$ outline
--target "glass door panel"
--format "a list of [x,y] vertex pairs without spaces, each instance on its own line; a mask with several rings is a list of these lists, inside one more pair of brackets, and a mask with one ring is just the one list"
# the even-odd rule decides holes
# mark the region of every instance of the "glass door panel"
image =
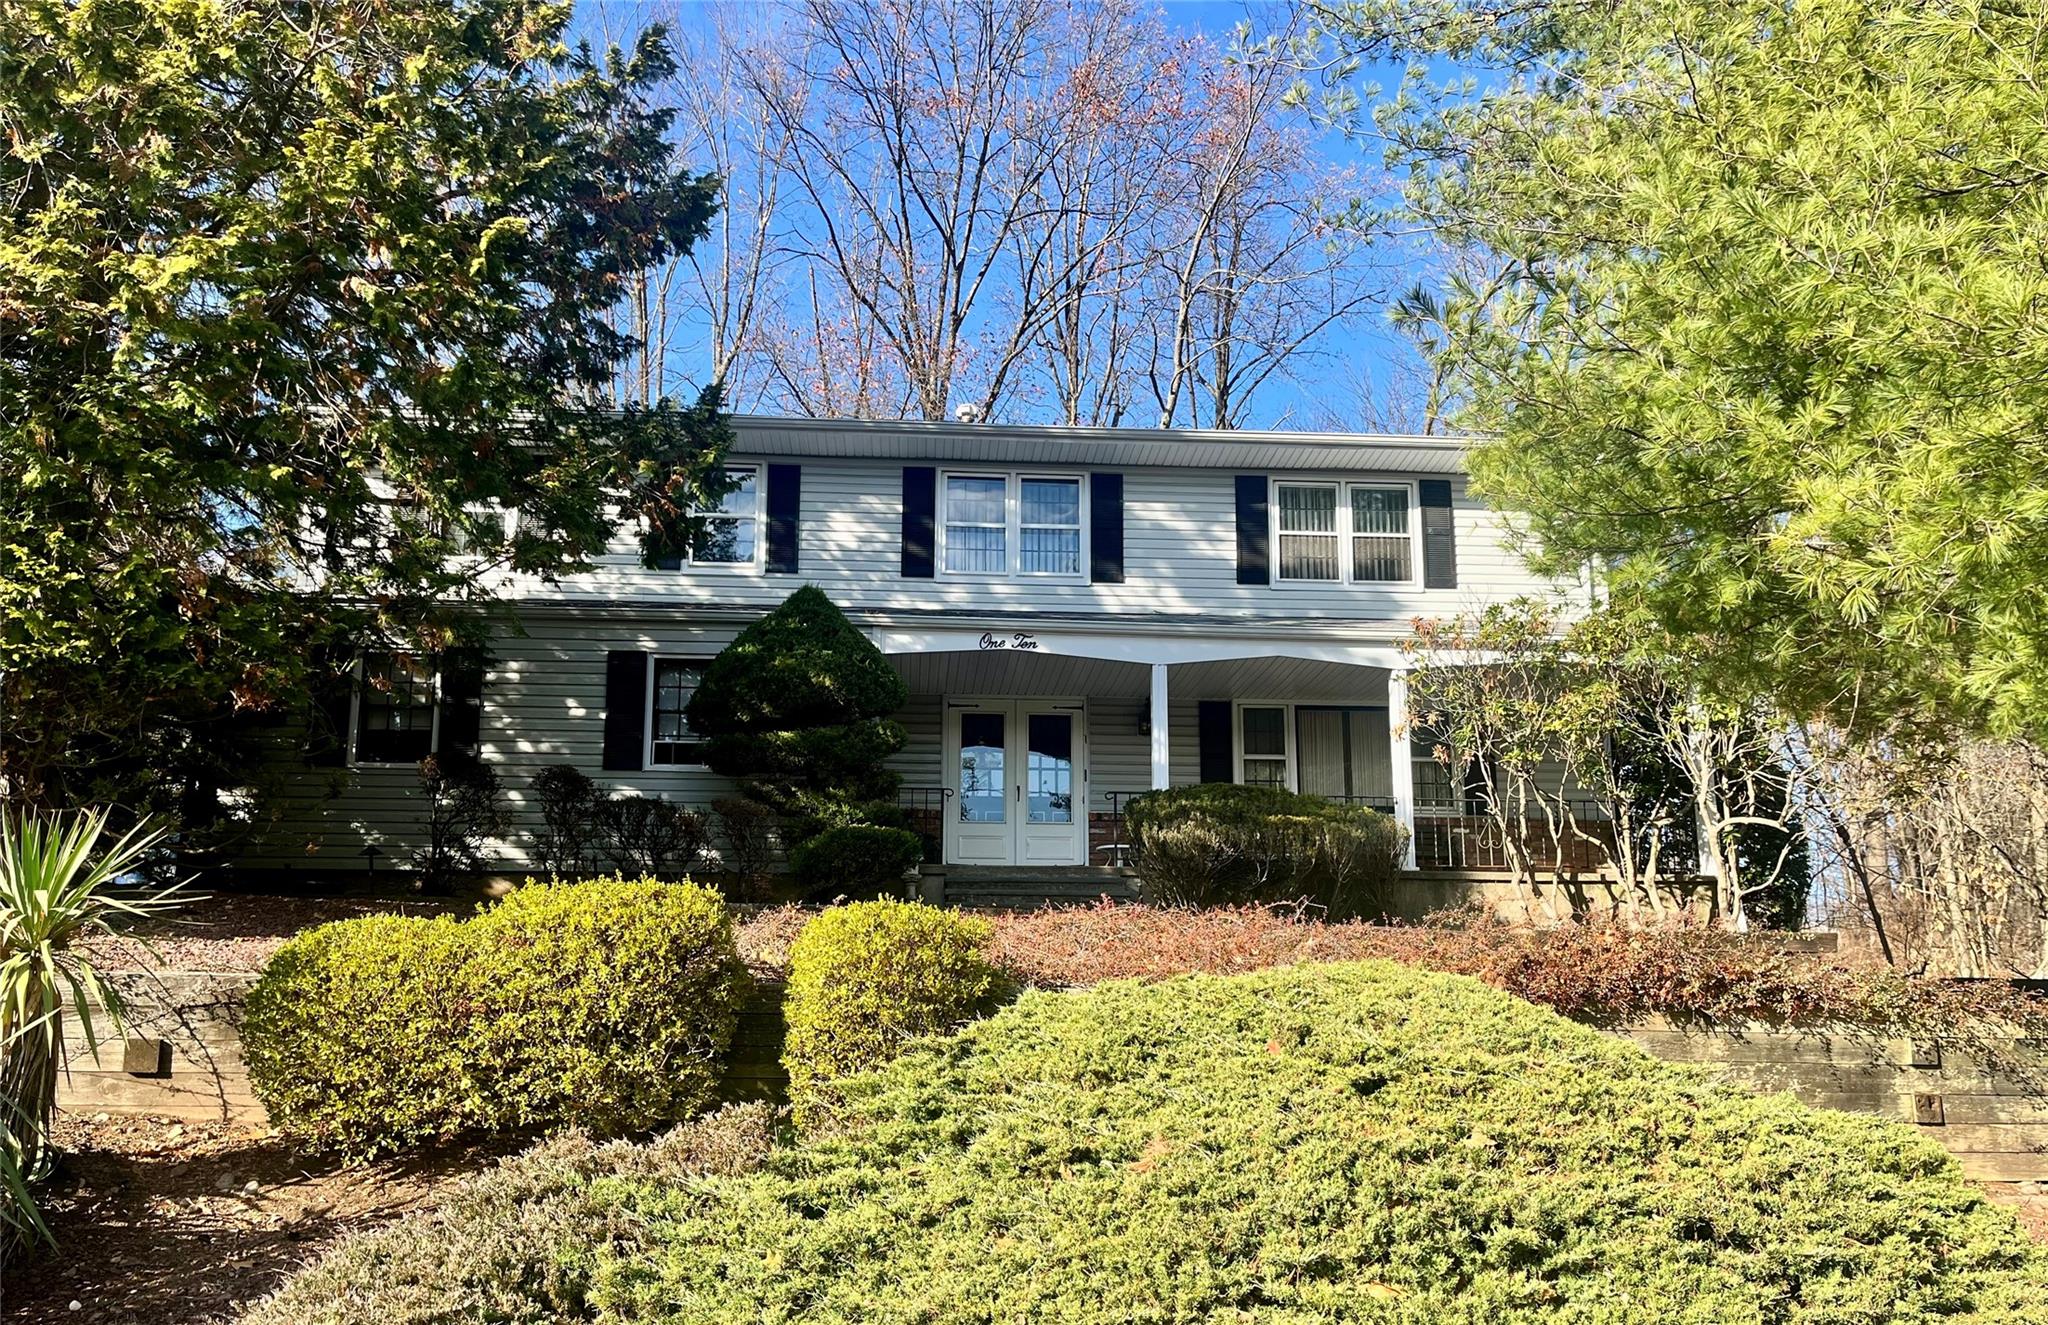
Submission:
[[1000,824],[1006,821],[1008,786],[1006,778],[1006,714],[999,712],[972,712],[961,714],[957,796],[961,823]]
[[1069,714],[1030,714],[1027,723],[1028,734],[1025,801],[1029,824],[1071,824],[1074,817],[1073,719]]

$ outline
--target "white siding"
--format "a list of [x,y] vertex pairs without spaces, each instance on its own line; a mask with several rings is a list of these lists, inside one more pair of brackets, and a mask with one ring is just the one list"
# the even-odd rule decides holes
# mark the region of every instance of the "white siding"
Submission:
[[[515,872],[531,866],[531,779],[550,764],[574,764],[606,788],[705,806],[731,789],[706,771],[601,772],[606,651],[616,649],[708,658],[730,641],[747,613],[767,610],[803,583],[817,584],[850,613],[954,613],[963,625],[1009,614],[1051,613],[1103,617],[1137,633],[1195,615],[1246,623],[1285,622],[1313,640],[1318,622],[1365,623],[1391,645],[1416,616],[1446,616],[1551,587],[1529,574],[1504,541],[1504,526],[1453,477],[1459,589],[1427,591],[1407,586],[1237,584],[1234,475],[1256,469],[1124,468],[1125,582],[1115,585],[1004,579],[906,579],[900,574],[902,462],[849,456],[801,458],[800,575],[767,575],[756,569],[649,570],[626,537],[590,571],[552,584],[514,577],[501,584],[519,624],[498,638],[483,694],[482,753],[502,777],[509,816],[505,839],[491,845],[495,867]],[[899,659],[914,695],[900,716],[910,733],[909,746],[890,761],[909,786],[942,786],[942,695],[1068,695],[1089,702],[1089,809],[1105,809],[1104,792],[1144,790],[1151,782],[1145,668],[1101,660],[949,656]],[[416,774],[408,768],[333,770],[303,768],[293,742],[271,766],[290,793],[246,865],[267,868],[361,869],[366,843],[382,849],[381,867],[403,866],[420,833]],[[1169,765],[1176,784],[1197,781],[1196,701],[1205,697],[1384,703],[1384,675],[1376,670],[1294,659],[1248,659],[1173,669]],[[1418,473],[1312,474],[1349,479],[1415,479]],[[737,463],[786,460],[765,453],[735,456]],[[1088,472],[1088,465],[1066,465],[1045,472]]]
[[[1287,619],[1406,620],[1417,615],[1444,616],[1550,587],[1527,571],[1506,544],[1500,518],[1465,493],[1462,477],[1454,479],[1459,589],[1430,591],[1414,586],[1377,586],[1288,583],[1238,585],[1233,473],[1207,470],[1135,470],[1125,475],[1125,583],[1113,584],[986,578],[905,579],[901,574],[901,465],[891,462],[813,459],[801,464],[800,575],[769,575],[755,569],[708,567],[663,571],[644,568],[633,540],[623,537],[592,571],[549,585],[525,578],[506,581],[507,596],[534,602],[776,604],[801,583],[817,584],[845,609],[1138,614],[1239,613]],[[1403,475],[1351,474],[1346,479],[1402,479]]]

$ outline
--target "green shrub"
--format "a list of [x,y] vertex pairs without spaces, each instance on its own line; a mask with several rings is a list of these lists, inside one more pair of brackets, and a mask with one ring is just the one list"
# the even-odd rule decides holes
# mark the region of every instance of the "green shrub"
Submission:
[[953,1322],[1433,1322],[2043,1322],[2048,1256],[1914,1128],[1731,1089],[1468,979],[1370,962],[1028,995],[992,1017],[840,1083],[845,1125],[774,1153],[755,1171],[675,1178],[628,1161],[573,1218],[600,1231],[540,1270],[512,1263],[490,1290],[535,1305],[565,1277],[580,1294],[554,1312],[463,1309],[463,1297],[409,1298],[401,1288],[464,1247],[481,1260],[504,1242],[561,1236],[545,1202],[493,1208],[442,1236],[415,1215],[406,1258],[357,1261],[352,1276],[312,1271],[325,1296],[288,1289],[317,1325],[397,1325],[409,1321],[600,1319],[631,1325],[692,1321]]
[[1132,801],[1127,812],[1133,864],[1151,899],[1165,905],[1208,906],[1310,900],[1342,918],[1377,912],[1406,851],[1404,831],[1391,817],[1365,807],[1341,805],[1279,789],[1226,784],[1205,784],[1145,794]]
[[792,849],[831,826],[860,821],[867,803],[893,800],[900,780],[885,762],[908,739],[903,728],[889,716],[903,705],[907,691],[899,675],[873,643],[818,589],[807,585],[745,630],[710,663],[688,706],[688,723],[704,740],[705,761],[713,770],[736,780],[746,793],[781,815],[784,844]]
[[831,828],[794,849],[789,858],[795,878],[822,901],[841,896],[859,898],[901,894],[906,873],[920,864],[923,853],[921,838],[906,829],[859,824]]
[[634,1234],[616,1196],[617,1180],[680,1182],[750,1171],[767,1155],[773,1136],[772,1111],[764,1104],[734,1106],[676,1128],[650,1144],[595,1143],[579,1133],[556,1137],[465,1182],[432,1209],[345,1238],[280,1292],[242,1317],[248,1325],[425,1325],[429,1322],[488,1321],[501,1325],[552,1325],[584,1317],[596,1246]]
[[981,953],[993,932],[987,921],[916,903],[882,900],[832,907],[808,923],[791,946],[785,1010],[785,1058],[793,1107],[800,1121],[815,1122],[831,1111],[832,1082],[889,1058],[909,1039],[950,1029],[980,1011],[996,990],[997,974]]
[[320,926],[295,937],[276,954],[251,992],[242,1030],[253,1083],[278,1128],[305,1147],[368,1155],[461,1135],[579,1125],[607,1134],[644,1130],[703,1109],[714,1092],[745,981],[726,908],[715,893],[695,885],[616,880],[530,885],[470,919],[371,917]]

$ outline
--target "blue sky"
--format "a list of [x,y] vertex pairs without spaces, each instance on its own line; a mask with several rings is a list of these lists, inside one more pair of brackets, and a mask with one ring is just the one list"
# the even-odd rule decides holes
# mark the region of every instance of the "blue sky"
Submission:
[[[1355,396],[1361,378],[1383,389],[1395,359],[1413,362],[1413,353],[1387,323],[1383,308],[1364,315],[1345,328],[1325,334],[1318,346],[1323,353],[1309,382],[1272,381],[1257,399],[1252,426],[1313,427],[1322,403]],[[1224,46],[1239,23],[1249,19],[1256,29],[1271,23],[1275,12],[1271,6],[1249,6],[1240,0],[1166,0],[1155,7],[1170,28],[1208,36]],[[633,14],[645,15],[640,21],[666,21],[688,29],[694,17],[708,13],[709,5],[688,0],[679,6],[657,2],[636,4],[634,0],[605,0],[609,23],[614,33],[631,23]],[[1324,163],[1373,170],[1380,165],[1377,148],[1322,130],[1312,137],[1313,149]],[[1361,94],[1374,82],[1390,87],[1399,80],[1398,66],[1366,71],[1356,83]],[[1414,279],[1415,271],[1398,269],[1388,274],[1389,297]],[[670,360],[681,374],[695,379],[695,365],[675,362]],[[590,12],[590,0],[581,0],[580,27]]]

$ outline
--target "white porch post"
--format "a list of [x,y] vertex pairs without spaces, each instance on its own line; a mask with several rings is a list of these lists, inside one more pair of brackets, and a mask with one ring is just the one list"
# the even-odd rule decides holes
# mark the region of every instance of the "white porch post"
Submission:
[[1150,719],[1151,785],[1153,789],[1167,789],[1170,784],[1168,663],[1153,663],[1151,667],[1150,690]]
[[1387,697],[1391,791],[1395,819],[1408,831],[1403,868],[1411,870],[1416,869],[1414,769],[1407,726],[1409,719],[1408,672],[1403,668],[1390,668],[1387,681]]

